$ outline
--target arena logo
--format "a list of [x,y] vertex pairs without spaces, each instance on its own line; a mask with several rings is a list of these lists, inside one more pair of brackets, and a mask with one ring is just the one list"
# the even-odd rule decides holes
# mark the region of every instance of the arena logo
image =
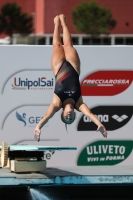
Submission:
[[51,80],[47,80],[46,77],[42,77],[37,79],[38,80],[29,80],[27,77],[24,81],[21,77],[15,78],[17,77],[14,77],[14,81],[12,85],[12,89],[15,90],[24,90],[29,89],[27,90],[42,89],[53,89],[54,83],[53,77]]
[[126,159],[128,158],[132,151],[133,141],[131,140],[113,140],[107,141],[97,141],[93,143],[87,145],[80,153],[78,157],[77,164],[78,166],[103,165],[115,165],[122,162]]
[[[118,129],[122,127],[129,122],[129,121],[132,117],[133,113],[133,106],[123,106],[125,105],[118,106],[112,105],[114,106],[101,106],[95,107],[91,109],[92,113],[99,119],[106,128],[107,130],[112,131]],[[77,129],[79,131],[95,131],[97,127],[96,126],[91,120],[88,116],[82,115],[81,119],[79,121]]]
[[18,121],[22,122],[22,123],[24,127],[27,126],[35,126],[39,123],[38,122],[43,118],[38,116],[33,116],[27,117],[26,113],[20,114],[16,111],[16,117]]
[[116,95],[123,92],[124,91],[131,85],[133,78],[133,71],[98,71],[89,75],[85,78],[83,80],[81,83],[81,87],[82,95],[85,96],[111,96]]

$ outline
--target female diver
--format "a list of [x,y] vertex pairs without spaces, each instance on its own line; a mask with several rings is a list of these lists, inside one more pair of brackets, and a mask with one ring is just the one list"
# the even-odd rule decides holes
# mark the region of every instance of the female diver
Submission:
[[[53,50],[51,62],[52,69],[56,80],[55,88],[53,96],[53,100],[44,116],[37,125],[34,131],[34,135],[35,139],[39,141],[41,132],[41,129],[48,121],[54,114],[62,108],[63,110],[61,116],[62,121],[66,124],[70,124],[74,122],[75,118],[75,114],[74,109],[75,109],[80,112],[87,116],[98,126],[97,131],[100,131],[104,137],[107,137],[107,132],[104,126],[103,125],[96,116],[92,113],[88,107],[83,101],[81,93],[79,78],[80,72],[80,60],[76,50],[75,49],[72,44],[72,40],[67,25],[66,18],[62,13],[61,15],[57,15],[54,19],[54,23],[53,44]],[[63,41],[64,45],[62,45],[62,43],[60,35],[60,27],[62,27],[63,31]]]

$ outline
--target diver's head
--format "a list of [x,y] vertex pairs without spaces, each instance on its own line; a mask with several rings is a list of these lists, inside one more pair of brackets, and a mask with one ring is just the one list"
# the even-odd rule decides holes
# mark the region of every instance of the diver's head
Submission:
[[63,109],[61,116],[62,121],[66,124],[72,124],[74,122],[76,115],[75,111],[74,113],[74,108],[73,104],[66,104],[64,108]]

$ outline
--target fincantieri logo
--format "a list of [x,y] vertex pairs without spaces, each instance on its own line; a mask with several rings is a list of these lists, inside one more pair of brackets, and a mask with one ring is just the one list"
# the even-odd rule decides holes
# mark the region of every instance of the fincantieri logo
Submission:
[[87,145],[80,153],[78,158],[77,163],[78,166],[101,165],[114,165],[124,161],[130,155],[132,151],[133,141],[131,140],[112,140],[110,141],[97,141],[93,143]]
[[50,80],[45,77],[38,78],[35,80],[29,80],[28,78],[24,79],[23,79],[20,77],[16,78],[15,76],[14,79],[12,86],[12,89],[15,90],[31,90],[46,89],[53,89],[53,87],[54,83],[53,78]]
[[123,92],[124,91],[131,85],[133,78],[133,71],[98,71],[89,75],[82,80],[81,85],[82,95],[85,96],[111,96],[116,95]]
[[[107,130],[112,131],[118,129],[122,127],[129,122],[129,121],[132,117],[133,113],[133,106],[116,106],[112,105],[114,106],[98,106],[91,109],[92,113],[99,119],[106,128]],[[79,131],[94,131],[96,130],[96,126],[91,120],[88,116],[82,115],[81,119],[79,121],[77,129]]]

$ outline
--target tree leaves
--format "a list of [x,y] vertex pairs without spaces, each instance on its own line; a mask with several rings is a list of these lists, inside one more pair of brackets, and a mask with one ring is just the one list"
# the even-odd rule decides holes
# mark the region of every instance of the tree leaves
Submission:
[[[10,36],[12,40],[12,36],[14,33],[27,34],[31,33],[33,30],[33,21],[32,16],[27,13],[22,13],[21,7],[19,6],[15,3],[8,3],[4,5],[3,5],[0,11],[0,33],[4,33],[3,32]],[[12,44],[12,41],[11,42]]]
[[107,34],[109,30],[113,29],[115,27],[116,23],[116,21],[112,18],[112,14],[110,9],[106,9],[102,6],[99,6],[96,1],[88,3],[89,2],[84,2],[78,5],[72,12],[72,17],[75,28],[79,31],[84,33],[93,35],[102,34]]

